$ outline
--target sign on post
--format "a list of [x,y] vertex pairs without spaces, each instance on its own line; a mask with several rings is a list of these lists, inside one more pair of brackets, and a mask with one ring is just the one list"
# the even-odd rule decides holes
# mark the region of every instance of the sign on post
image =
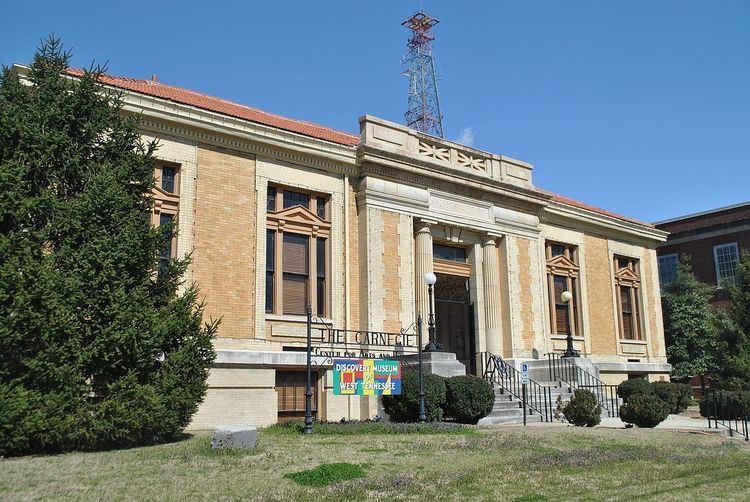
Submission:
[[334,358],[333,362],[334,380],[334,395],[401,395],[401,371],[400,362],[394,360],[351,358],[353,359]]
[[529,384],[529,367],[527,362],[523,362],[521,365],[521,382],[524,386],[525,385]]

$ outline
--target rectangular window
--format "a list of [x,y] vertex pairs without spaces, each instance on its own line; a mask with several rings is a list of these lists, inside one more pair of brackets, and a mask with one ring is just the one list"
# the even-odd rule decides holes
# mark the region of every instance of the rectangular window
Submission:
[[326,198],[319,195],[316,199],[316,212],[318,217],[324,220],[326,219]]
[[284,189],[283,192],[283,210],[297,205],[300,205],[308,209],[310,204],[310,196],[307,194]]
[[733,284],[736,282],[736,271],[739,260],[739,255],[737,243],[727,243],[729,244],[718,245],[713,247],[717,283],[718,287],[722,287],[724,283]]
[[632,292],[632,288],[625,286],[620,286],[621,311],[623,323],[623,338],[628,339],[635,339],[634,318],[633,320],[634,314],[631,294]]
[[558,334],[562,334],[567,335],[569,332],[570,324],[569,309],[567,303],[563,301],[561,297],[563,292],[567,290],[567,277],[556,275],[553,277],[554,283],[555,318],[556,320],[555,332]]
[[437,259],[466,263],[466,249],[457,247],[435,244],[433,246],[433,257]]
[[277,191],[275,187],[271,187],[269,186],[267,190],[267,211],[276,211],[276,201]]
[[265,308],[266,312],[273,312],[274,306],[274,282],[275,260],[275,251],[276,247],[275,243],[276,235],[275,231],[267,231],[266,244],[266,275]]
[[627,340],[642,340],[639,290],[640,286],[640,279],[637,260],[633,258],[623,257],[615,257],[616,270],[615,275],[618,314],[620,327],[620,338]]
[[[578,246],[561,243],[547,242],[545,255],[547,260],[546,267],[547,271],[550,321],[551,334],[564,335],[583,336],[579,314],[578,306],[579,302],[577,282],[579,277],[580,271],[578,260]],[[567,290],[572,296],[570,302],[562,301],[562,295]]]
[[303,235],[293,234],[284,232],[283,239],[282,261],[283,265],[283,314],[305,315],[308,301],[309,253],[309,238]]
[[161,188],[166,192],[170,193],[174,193],[175,189],[175,179],[176,169],[173,167],[163,166],[161,169]]
[[173,251],[174,244],[173,231],[174,215],[165,213],[160,213],[159,226],[164,227],[164,233],[166,241],[159,255],[159,271],[161,272],[167,268],[173,256]]
[[325,258],[326,252],[326,240],[318,237],[317,242],[317,255],[316,259],[317,277],[316,289],[317,303],[317,315],[322,317],[326,315],[326,297],[325,293],[326,289],[326,270],[326,262]]
[[[306,372],[302,371],[286,371],[276,370],[276,384],[278,417],[280,421],[304,417],[305,407]],[[317,376],[314,372],[312,380],[311,395],[311,408],[314,415],[317,408],[316,404],[317,398],[316,386]]]
[[675,280],[677,276],[677,267],[679,262],[678,255],[676,253],[659,256],[658,259],[658,263],[660,286],[663,288]]

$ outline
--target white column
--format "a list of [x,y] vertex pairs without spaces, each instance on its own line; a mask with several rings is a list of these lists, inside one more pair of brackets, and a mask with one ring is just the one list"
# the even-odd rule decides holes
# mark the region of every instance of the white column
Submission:
[[424,325],[427,326],[427,319],[429,311],[429,299],[427,289],[424,280],[424,275],[429,272],[433,272],[433,244],[430,223],[418,222],[416,226],[415,245],[415,272],[416,314],[417,316],[421,314]]
[[483,258],[482,267],[484,287],[485,331],[486,348],[487,352],[498,355],[502,354],[501,331],[501,316],[499,270],[498,253],[496,240],[496,236],[488,235],[483,240]]

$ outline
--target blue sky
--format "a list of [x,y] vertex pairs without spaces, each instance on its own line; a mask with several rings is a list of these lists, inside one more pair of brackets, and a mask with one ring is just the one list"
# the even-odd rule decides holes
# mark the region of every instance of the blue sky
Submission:
[[[446,138],[472,142],[475,147],[533,162],[536,185],[629,216],[652,221],[743,201],[750,197],[750,1],[634,0],[623,1],[579,0],[452,1],[423,0],[424,9],[440,19],[435,49]],[[162,82],[190,88],[274,112],[356,133],[358,116],[367,113],[403,123],[407,86],[400,62],[408,33],[399,23],[419,8],[419,0],[224,2],[130,2],[0,2],[0,63],[29,62],[40,38],[53,31],[73,50],[75,66],[108,61],[111,74],[144,78],[156,73]]]

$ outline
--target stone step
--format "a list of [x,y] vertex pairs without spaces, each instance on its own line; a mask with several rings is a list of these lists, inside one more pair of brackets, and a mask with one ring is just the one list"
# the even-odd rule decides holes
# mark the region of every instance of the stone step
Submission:
[[[522,414],[517,416],[494,416],[490,415],[479,420],[478,425],[515,425],[524,423]],[[542,417],[538,414],[527,415],[527,423],[537,423],[542,421]]]
[[495,401],[493,408],[493,410],[506,409],[521,409],[521,405],[520,401],[514,400],[513,401],[509,400],[503,400],[501,401]]

